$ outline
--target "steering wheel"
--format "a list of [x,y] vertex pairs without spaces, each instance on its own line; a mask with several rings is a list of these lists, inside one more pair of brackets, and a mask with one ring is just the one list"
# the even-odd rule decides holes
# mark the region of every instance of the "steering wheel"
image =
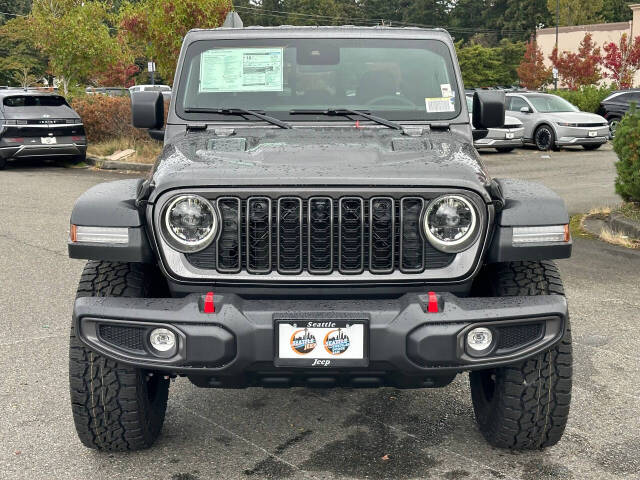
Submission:
[[377,97],[367,102],[366,105],[373,105],[378,104],[383,101],[388,100],[398,101],[399,99],[403,103],[408,106],[415,107],[416,105],[410,100],[402,96],[388,95]]

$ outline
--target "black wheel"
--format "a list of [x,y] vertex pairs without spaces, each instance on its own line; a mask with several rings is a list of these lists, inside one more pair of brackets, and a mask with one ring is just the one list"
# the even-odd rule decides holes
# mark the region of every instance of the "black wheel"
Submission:
[[534,134],[534,141],[537,148],[541,151],[547,151],[551,149],[555,149],[555,134],[551,126],[545,125],[540,125],[536,130]]
[[7,163],[7,159],[3,158],[0,158],[0,170],[2,170],[6,168]]
[[590,144],[586,145],[583,145],[583,148],[586,150],[590,151],[599,149],[602,145],[603,144]]
[[[78,340],[72,324],[70,339],[69,379],[73,416],[77,434],[84,445],[93,449],[111,451],[132,451],[150,447],[159,436],[164,420],[168,396],[169,380],[160,375],[120,364],[104,357],[88,348]],[[160,274],[141,264],[135,264],[89,261],[84,268],[77,292],[77,297],[96,296],[140,297],[153,296],[160,289],[153,284]]]
[[70,161],[71,163],[76,165],[81,163],[85,163],[86,161],[86,152],[85,154],[75,155],[71,156]]
[[616,130],[622,118],[618,117],[610,117],[608,121],[610,132],[612,137],[616,136],[615,135]]
[[513,151],[515,147],[497,147],[496,150],[501,153],[508,153]]
[[[567,324],[564,336],[559,344],[523,362],[488,370],[470,372],[470,386],[475,415],[480,431],[488,442],[495,447],[522,450],[543,448],[556,444],[563,435],[568,418],[572,384],[572,353],[570,325]],[[483,283],[490,296],[553,295],[565,295],[558,270],[552,261],[538,262],[517,262],[497,264],[484,273]]]

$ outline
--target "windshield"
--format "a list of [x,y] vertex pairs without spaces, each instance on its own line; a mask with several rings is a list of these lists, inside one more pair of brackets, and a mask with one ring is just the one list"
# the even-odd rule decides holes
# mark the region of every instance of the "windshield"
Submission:
[[[189,112],[190,109],[244,108],[259,111],[284,120],[304,121],[320,119],[324,121],[344,121],[344,117],[324,117],[317,111],[340,108],[368,111],[392,120],[408,120],[423,121],[452,119],[460,112],[460,101],[455,94],[458,90],[450,52],[444,42],[432,40],[358,39],[267,39],[269,40],[198,41],[189,46],[181,74],[176,103],[178,114],[185,119],[239,120],[211,112]],[[293,116],[290,111],[313,110],[313,113]]]
[[535,109],[537,111],[541,113],[566,112],[577,112],[580,110],[572,104],[560,97],[553,95],[528,95],[527,98],[531,103]]
[[64,98],[60,96],[51,95],[43,96],[36,96],[20,95],[18,96],[13,96],[4,98],[3,105],[10,107],[36,107],[40,106],[55,107],[62,106],[67,104]]

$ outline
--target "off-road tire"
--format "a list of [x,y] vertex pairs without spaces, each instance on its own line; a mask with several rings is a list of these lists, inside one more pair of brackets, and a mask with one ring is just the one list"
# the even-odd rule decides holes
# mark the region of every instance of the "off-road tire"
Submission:
[[496,150],[500,153],[508,153],[513,151],[515,147],[497,147]]
[[[471,395],[476,418],[480,431],[488,442],[495,447],[522,450],[539,449],[557,444],[563,434],[568,418],[572,384],[572,353],[570,323],[567,323],[564,335],[560,343],[528,360],[499,368],[470,372]],[[483,281],[487,282],[493,296],[565,295],[558,270],[554,263],[549,261],[535,262],[524,261],[492,265],[485,274]]]
[[544,124],[535,129],[533,140],[539,151],[557,150],[557,147],[555,143],[555,133],[552,127],[548,125]]
[[[164,420],[168,396],[169,380],[160,375],[120,364],[93,351],[80,342],[71,326],[69,368],[70,393],[74,422],[78,436],[84,445],[93,449],[109,451],[131,451],[150,447],[159,436]],[[144,297],[155,296],[160,286],[153,285],[161,275],[150,267],[142,264],[89,261],[84,268],[77,291],[77,297],[97,296],[102,297]]]

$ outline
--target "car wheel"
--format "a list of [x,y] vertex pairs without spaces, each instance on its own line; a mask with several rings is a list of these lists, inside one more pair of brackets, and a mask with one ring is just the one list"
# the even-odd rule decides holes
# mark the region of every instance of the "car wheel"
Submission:
[[0,158],[0,170],[2,170],[6,168],[7,163],[7,159],[3,158]]
[[[122,452],[149,448],[160,434],[164,420],[168,396],[169,380],[162,375],[122,364],[98,354],[80,341],[72,323],[70,338],[69,361],[69,383],[73,417],[78,437],[85,446],[98,450]],[[161,287],[157,286],[159,273],[142,264],[95,261],[88,261],[79,282],[77,297],[134,297],[142,298],[162,294]]]
[[70,160],[72,164],[76,165],[81,163],[85,163],[86,161],[86,152],[85,154],[75,155],[72,156]]
[[590,144],[588,145],[583,145],[583,148],[590,151],[599,149],[602,145],[603,144]]
[[508,153],[514,150],[514,147],[497,147],[496,150],[501,153]]
[[541,151],[547,151],[551,149],[555,149],[555,134],[553,130],[550,126],[546,125],[542,125],[536,129],[534,136],[535,146]]
[[[494,447],[522,450],[540,449],[556,444],[562,436],[568,419],[572,385],[572,350],[570,325],[568,318],[563,339],[553,347],[527,360],[497,368],[473,371],[469,374],[472,401],[478,426],[485,439]],[[564,295],[563,285],[558,271],[554,263],[549,261],[535,262],[522,261],[496,264],[483,273],[488,296],[505,297],[527,295]]]
[[618,117],[611,117],[608,121],[610,132],[612,137],[616,136],[615,135],[616,130],[619,125],[621,119]]

